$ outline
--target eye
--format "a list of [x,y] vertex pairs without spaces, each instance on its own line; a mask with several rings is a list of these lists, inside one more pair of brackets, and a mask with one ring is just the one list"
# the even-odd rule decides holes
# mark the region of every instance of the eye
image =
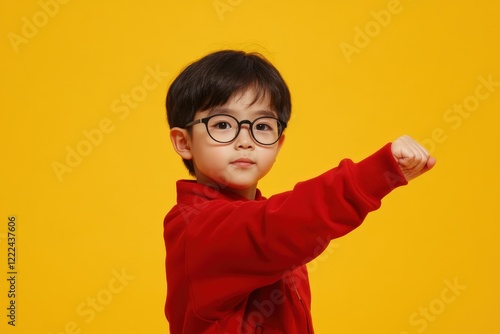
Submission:
[[236,120],[231,117],[227,115],[216,115],[212,117],[211,117],[207,124],[208,128],[212,131],[216,131],[220,132],[227,131],[233,131],[238,128],[238,126]]
[[275,131],[277,127],[277,123],[276,120],[272,119],[261,119],[254,125],[254,129],[258,131],[268,132],[269,131]]
[[267,124],[257,124],[255,127],[256,130],[263,131],[269,131],[273,129]]
[[228,122],[222,121],[216,122],[218,123],[213,124],[213,127],[220,130],[230,129],[232,127],[230,123]]

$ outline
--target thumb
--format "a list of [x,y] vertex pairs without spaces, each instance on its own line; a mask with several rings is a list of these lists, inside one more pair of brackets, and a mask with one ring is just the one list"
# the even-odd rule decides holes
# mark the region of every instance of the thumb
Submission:
[[435,166],[436,162],[436,158],[435,158],[431,156],[427,161],[426,165],[422,168],[422,170],[421,174],[422,174],[430,170]]

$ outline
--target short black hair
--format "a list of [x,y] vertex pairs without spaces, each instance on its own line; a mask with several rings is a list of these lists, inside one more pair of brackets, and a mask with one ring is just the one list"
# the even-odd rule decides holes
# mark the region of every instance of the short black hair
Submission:
[[[251,87],[256,88],[256,96],[254,102],[264,95],[269,94],[271,106],[277,113],[278,118],[285,123],[289,121],[291,113],[291,96],[287,85],[279,72],[265,57],[258,53],[251,53],[235,50],[222,50],[207,55],[186,67],[173,82],[168,91],[166,101],[167,117],[170,128],[177,127],[183,128],[193,120],[196,112],[208,110],[225,104],[234,94],[242,92]],[[183,160],[191,175],[195,174],[192,160]]]

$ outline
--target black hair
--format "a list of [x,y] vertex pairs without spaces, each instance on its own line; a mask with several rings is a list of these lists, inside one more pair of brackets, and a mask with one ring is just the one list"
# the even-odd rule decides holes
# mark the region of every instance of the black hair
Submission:
[[[255,102],[265,95],[269,95],[271,107],[276,111],[279,119],[285,123],[289,121],[291,113],[291,99],[289,90],[279,71],[266,59],[261,54],[230,50],[223,50],[209,54],[186,67],[173,82],[168,91],[166,101],[167,117],[170,128],[177,127],[184,128],[186,124],[193,120],[196,112],[208,110],[225,104],[234,94],[243,92],[250,87],[256,88]],[[183,160],[191,175],[195,174],[192,160]]]

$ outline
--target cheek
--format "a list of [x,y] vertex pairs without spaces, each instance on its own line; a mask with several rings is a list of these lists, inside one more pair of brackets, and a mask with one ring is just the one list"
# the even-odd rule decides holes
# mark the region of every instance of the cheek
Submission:
[[193,145],[192,150],[193,155],[193,159],[198,168],[206,172],[207,168],[212,169],[218,169],[225,161],[225,155],[223,149],[211,143],[202,143],[202,145]]
[[276,160],[279,150],[276,148],[272,148],[274,149],[269,149],[264,152],[261,152],[261,161],[262,167],[266,169],[267,170],[271,169]]

